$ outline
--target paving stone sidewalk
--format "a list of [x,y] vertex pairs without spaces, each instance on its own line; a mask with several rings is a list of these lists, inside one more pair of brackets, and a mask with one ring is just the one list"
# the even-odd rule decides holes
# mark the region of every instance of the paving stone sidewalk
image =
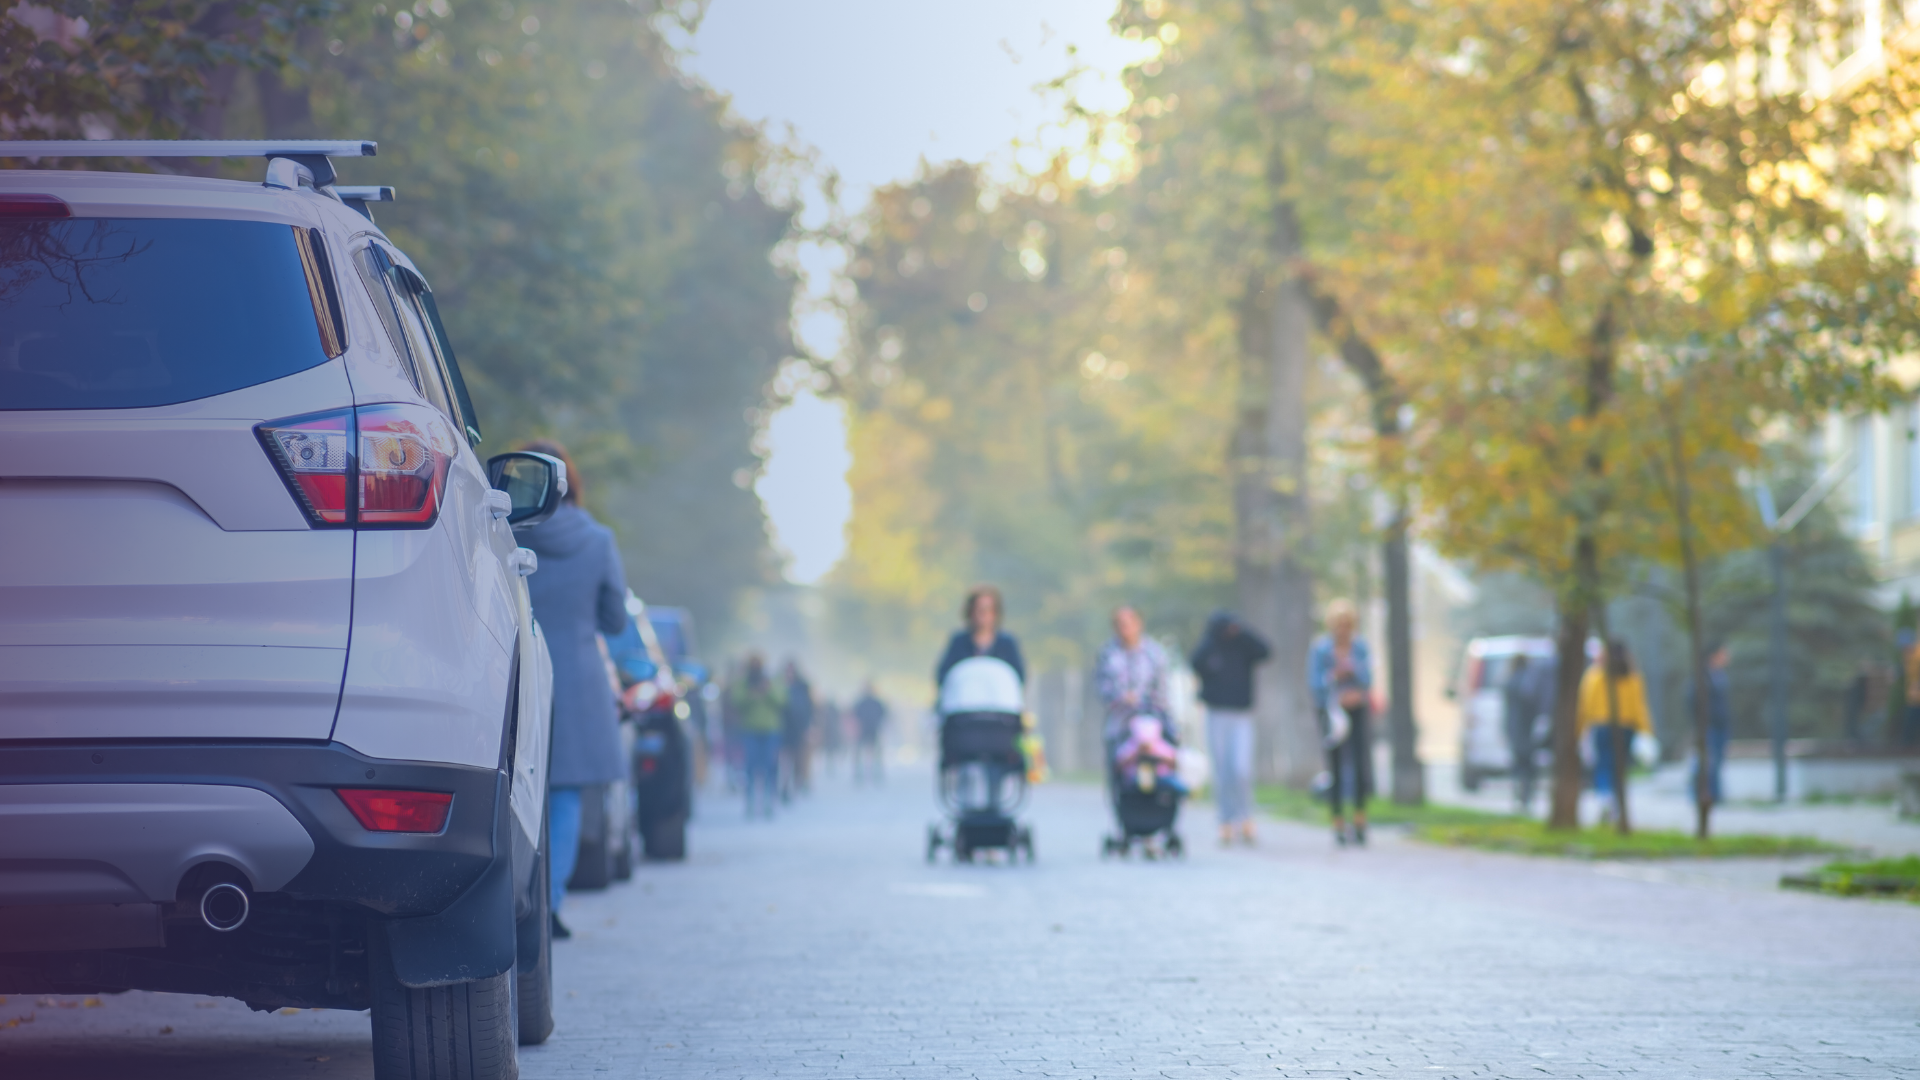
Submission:
[[[522,1054],[525,1077],[1316,1077],[1920,1077],[1920,907],[1778,893],[1763,863],[1742,874],[1694,874],[1688,867],[1560,862],[1437,849],[1381,835],[1367,851],[1337,851],[1317,829],[1269,823],[1258,850],[1213,848],[1206,806],[1188,808],[1186,862],[1101,861],[1104,808],[1097,789],[1060,785],[1040,789],[1032,807],[1038,865],[927,865],[921,858],[931,803],[924,776],[900,774],[880,792],[830,783],[771,823],[745,822],[732,802],[705,801],[686,865],[644,866],[631,884],[568,902],[576,939],[557,947],[560,1027],[550,1044]],[[93,1008],[39,1008],[34,1022],[6,1028],[21,999],[0,1006],[0,1077],[366,1077],[361,1014],[248,1015],[236,1002],[210,1007],[163,995],[122,995]]]

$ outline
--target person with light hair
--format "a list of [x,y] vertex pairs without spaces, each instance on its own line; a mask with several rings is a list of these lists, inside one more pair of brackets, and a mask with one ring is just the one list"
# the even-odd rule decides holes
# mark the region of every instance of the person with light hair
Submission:
[[[1358,613],[1351,601],[1336,598],[1325,609],[1326,632],[1313,642],[1308,667],[1309,684],[1324,740],[1331,783],[1329,793],[1336,844],[1366,845],[1366,802],[1373,790],[1369,695],[1373,685],[1370,651],[1365,640],[1357,636]],[[1352,828],[1349,832],[1343,805],[1352,804]]]

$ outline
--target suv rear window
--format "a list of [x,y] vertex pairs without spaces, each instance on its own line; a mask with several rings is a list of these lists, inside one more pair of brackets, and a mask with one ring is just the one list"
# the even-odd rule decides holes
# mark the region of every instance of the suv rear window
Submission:
[[310,280],[300,245],[311,242],[300,229],[284,224],[227,220],[95,219],[0,223],[0,410],[126,408],[166,405],[221,394],[291,375],[326,362],[338,343],[322,341],[332,317],[316,317],[319,283]]

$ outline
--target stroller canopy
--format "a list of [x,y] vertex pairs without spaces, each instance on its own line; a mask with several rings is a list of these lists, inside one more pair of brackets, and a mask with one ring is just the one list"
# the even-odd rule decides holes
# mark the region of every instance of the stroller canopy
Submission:
[[966,713],[998,713],[1018,715],[1024,710],[1024,697],[1020,678],[1010,665],[998,658],[979,656],[961,661],[950,670],[942,684],[939,700],[939,712],[943,717]]

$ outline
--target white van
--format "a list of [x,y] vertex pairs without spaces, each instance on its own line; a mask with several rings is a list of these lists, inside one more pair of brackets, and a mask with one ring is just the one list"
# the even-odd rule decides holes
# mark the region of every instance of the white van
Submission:
[[545,829],[551,666],[522,580],[537,564],[511,531],[556,509],[565,468],[541,455],[476,456],[481,431],[426,279],[363,211],[391,189],[338,189],[330,157],[372,155],[372,142],[0,144],[0,158],[259,157],[265,182],[106,172],[0,170],[0,995],[142,989],[238,997],[257,1008],[371,1008],[378,1078],[493,1078],[517,1073],[515,1043],[541,1042],[551,1029]]

